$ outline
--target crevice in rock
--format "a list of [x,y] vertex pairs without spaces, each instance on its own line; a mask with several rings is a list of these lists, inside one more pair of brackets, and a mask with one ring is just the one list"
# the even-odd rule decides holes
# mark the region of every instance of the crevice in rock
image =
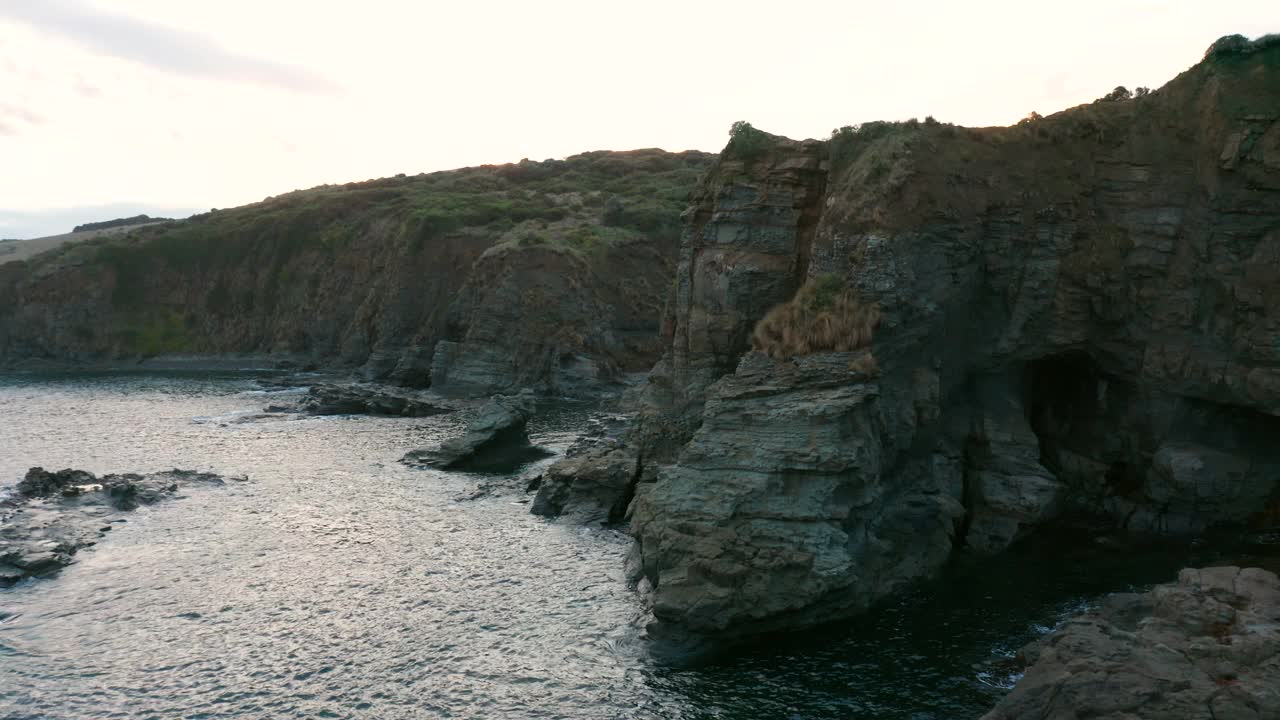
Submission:
[[826,188],[828,180],[828,171],[823,170],[813,173],[816,177],[808,192],[797,223],[796,256],[791,292],[797,291],[807,278],[814,244],[815,235],[825,207]]
[[642,447],[638,452],[633,473],[618,502],[611,511],[608,522],[613,525],[623,522],[634,498],[644,469],[644,455]]
[[968,536],[971,529],[979,500],[978,495],[978,484],[974,474],[974,468],[979,464],[978,459],[989,456],[989,445],[975,434],[970,434],[966,439],[963,448],[961,470],[962,488],[961,503],[965,512],[959,523],[956,536],[956,549],[968,546]]

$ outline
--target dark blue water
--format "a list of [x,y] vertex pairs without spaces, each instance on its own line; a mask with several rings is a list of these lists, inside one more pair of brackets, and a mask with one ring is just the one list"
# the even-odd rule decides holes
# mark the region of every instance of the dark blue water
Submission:
[[[639,600],[625,587],[621,570],[630,539],[619,533],[560,526],[527,514],[527,497],[514,490],[463,501],[479,484],[504,478],[408,469],[395,462],[403,453],[458,432],[466,416],[408,419],[354,417],[245,419],[275,398],[237,375],[113,375],[0,377],[0,486],[12,485],[32,465],[81,468],[99,473],[183,468],[249,476],[251,482],[189,491],[181,500],[142,509],[55,578],[30,581],[0,592],[0,716],[7,719],[158,718],[957,718],[981,715],[1011,682],[1008,654],[1102,592],[1170,579],[1177,568],[1221,553],[1201,547],[1125,553],[1091,549],[1090,543],[1044,541],[996,561],[954,569],[949,577],[855,621],[813,633],[768,639],[728,660],[693,668],[663,668],[647,656]],[[592,409],[566,405],[537,419],[534,439],[562,451]]]

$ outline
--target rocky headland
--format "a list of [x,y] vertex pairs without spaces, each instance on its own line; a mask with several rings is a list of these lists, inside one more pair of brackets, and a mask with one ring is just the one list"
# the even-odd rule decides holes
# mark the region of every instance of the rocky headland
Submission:
[[214,474],[177,470],[148,474],[115,474],[98,477],[85,471],[65,469],[53,473],[37,467],[29,470],[10,495],[0,501],[0,585],[12,584],[26,577],[47,575],[71,564],[77,551],[95,544],[107,533],[126,521],[125,514],[143,505],[150,505],[172,497],[184,487],[225,484],[223,478]]
[[674,291],[663,325],[667,348],[638,399],[635,423],[622,446],[605,448],[595,460],[567,459],[546,475],[550,514],[617,517],[620,502],[637,543],[629,570],[650,599],[656,627],[723,640],[826,622],[858,612],[908,585],[934,576],[952,557],[997,553],[1045,524],[1080,518],[1126,532],[1187,537],[1215,527],[1269,527],[1280,521],[1280,246],[1280,42],[1227,37],[1212,47],[1202,62],[1150,94],[1113,93],[1097,102],[1003,128],[961,128],[929,120],[842,127],[827,141],[792,141],[740,124],[687,210]]

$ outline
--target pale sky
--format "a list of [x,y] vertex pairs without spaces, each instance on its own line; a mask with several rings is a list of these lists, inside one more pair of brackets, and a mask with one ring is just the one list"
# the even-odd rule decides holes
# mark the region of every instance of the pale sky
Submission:
[[962,125],[1009,125],[1033,110],[1045,114],[1093,100],[1118,85],[1158,87],[1193,64],[1220,35],[1280,33],[1280,0],[1085,0],[855,1],[649,0],[626,3],[605,0],[439,1],[352,0],[0,0],[0,237],[28,237],[69,230],[71,224],[138,212],[179,213],[238,205],[305,187],[479,164],[562,157],[587,150],[651,148],[720,150],[735,119],[790,137],[826,137],[833,127],[872,120],[932,116]]

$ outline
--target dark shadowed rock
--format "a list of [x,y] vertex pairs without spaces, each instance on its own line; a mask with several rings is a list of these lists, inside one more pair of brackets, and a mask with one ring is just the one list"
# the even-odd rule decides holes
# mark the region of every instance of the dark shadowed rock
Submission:
[[98,478],[88,472],[76,470],[48,471],[36,466],[15,487],[14,495],[0,502],[0,584],[11,584],[26,577],[44,575],[70,564],[78,550],[96,543],[124,513],[172,497],[181,487],[223,484],[223,478],[214,474],[176,470],[144,475],[135,474],[109,475]]
[[65,491],[77,493],[76,486],[86,486],[97,482],[95,477],[90,473],[83,471],[67,469],[54,472],[50,472],[38,467],[30,469],[23,479],[19,482],[15,488],[18,494],[26,498],[44,498]]
[[432,449],[418,450],[406,454],[402,461],[408,464],[442,469],[465,466],[472,469],[480,469],[491,466],[497,467],[539,457],[545,457],[548,453],[531,445],[526,426],[536,407],[536,397],[529,391],[518,395],[506,396],[496,395],[489,400],[467,427],[463,435],[449,440]]
[[1259,568],[1218,567],[1183,570],[1175,583],[1158,586],[1146,594],[1120,594],[1105,598],[1097,610],[1069,621],[1053,633],[1023,648],[1020,658],[1030,666],[1012,691],[983,720],[1073,720],[1080,718],[1110,720],[1262,720],[1280,717],[1280,577]]
[[562,459],[551,466],[543,476],[531,509],[534,514],[552,517],[563,517],[566,521],[587,525],[600,525],[619,522],[623,519],[639,474],[641,466],[635,453],[631,449],[620,448],[615,450],[594,451],[581,456]]
[[643,466],[633,448],[620,441],[629,428],[628,418],[618,415],[592,417],[587,429],[568,449],[565,456],[552,465],[537,481],[537,493],[531,507],[532,513],[549,517],[557,517],[576,524],[599,525],[619,522],[623,519]]

